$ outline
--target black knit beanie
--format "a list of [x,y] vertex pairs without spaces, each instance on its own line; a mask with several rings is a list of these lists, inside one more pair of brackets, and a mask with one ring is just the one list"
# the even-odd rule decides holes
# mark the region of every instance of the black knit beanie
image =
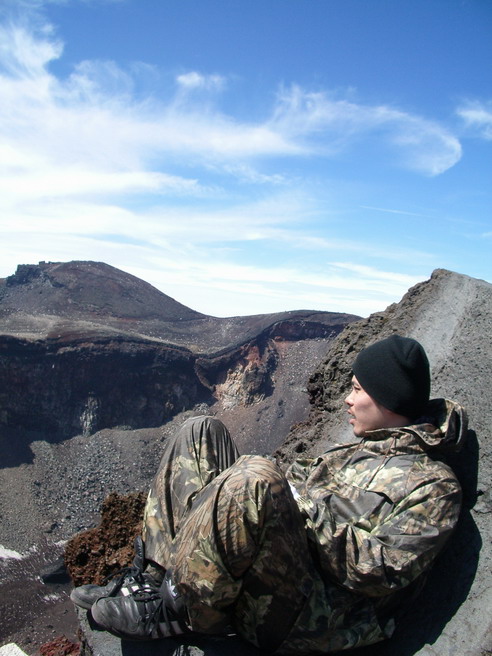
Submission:
[[413,339],[394,335],[373,344],[361,351],[354,362],[352,369],[362,388],[376,401],[386,408],[398,414],[413,419],[422,414],[429,399],[430,389],[430,374],[428,358],[421,344]]

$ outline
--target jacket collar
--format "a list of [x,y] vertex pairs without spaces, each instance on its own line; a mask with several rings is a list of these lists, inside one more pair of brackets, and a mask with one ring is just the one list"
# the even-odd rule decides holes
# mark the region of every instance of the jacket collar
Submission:
[[459,451],[466,437],[468,423],[466,413],[462,406],[455,402],[441,398],[430,400],[424,415],[414,424],[403,427],[369,431],[359,445],[362,449],[389,455],[393,453],[411,453],[426,452],[434,450],[445,451]]

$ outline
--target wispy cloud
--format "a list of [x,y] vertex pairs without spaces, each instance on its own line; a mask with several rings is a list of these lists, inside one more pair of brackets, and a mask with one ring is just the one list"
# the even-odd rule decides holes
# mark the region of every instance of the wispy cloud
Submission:
[[[328,308],[332,311],[353,312],[356,306],[360,314],[367,314],[380,310],[401,297],[402,293],[422,279],[416,276],[395,276],[391,271],[382,271],[369,267],[361,267],[347,263],[327,262],[325,269],[317,272],[307,272],[294,267],[281,267],[273,268],[240,265],[232,263],[224,267],[223,262],[216,262],[198,257],[191,267],[184,268],[179,262],[169,266],[163,271],[157,266],[151,271],[136,267],[131,272],[147,280],[151,279],[158,286],[164,283],[182,294],[195,299],[192,306],[214,314],[213,306],[206,310],[202,305],[203,291],[212,288],[220,290],[222,298],[230,298],[228,315],[242,314],[250,299],[255,299],[257,313],[301,308]],[[157,257],[154,264],[161,262]]]
[[0,30],[0,63],[4,73],[0,80],[2,106],[0,110],[4,139],[21,151],[41,151],[64,165],[78,161],[90,162],[92,168],[108,166],[127,170],[134,167],[169,166],[174,161],[192,157],[195,164],[222,161],[230,168],[231,161],[240,170],[238,164],[252,158],[317,154],[331,156],[375,130],[385,129],[387,144],[393,148],[408,167],[429,175],[441,173],[457,162],[461,154],[459,142],[443,128],[431,121],[383,106],[372,107],[341,100],[331,100],[325,93],[310,93],[296,86],[280,92],[270,117],[259,123],[243,123],[207,104],[206,111],[200,98],[182,105],[182,93],[198,89],[207,92],[224,89],[226,79],[217,74],[207,75],[192,70],[176,77],[176,95],[166,101],[152,98],[143,101],[133,96],[133,79],[130,71],[124,71],[113,62],[81,62],[66,81],[58,79],[49,72],[49,64],[62,55],[62,43],[46,36],[34,35],[24,27],[8,25]]
[[425,214],[412,212],[404,210],[385,208],[371,206],[361,205],[360,207],[364,209],[374,210],[375,211],[402,215],[418,217],[429,218],[429,215]]
[[467,126],[468,127],[475,130],[478,135],[487,140],[492,140],[492,101],[485,102],[475,101],[470,101],[458,108],[457,113],[464,121]]
[[63,49],[62,43],[56,40],[36,37],[26,28],[14,25],[0,26],[0,64],[6,73],[15,77],[28,78],[45,77],[45,66],[51,61],[60,57]]
[[[0,27],[0,228],[3,250],[2,265],[11,273],[17,264],[42,260],[92,259],[105,261],[140,276],[200,311],[214,313],[213,307],[203,307],[203,289],[222,290],[230,300],[230,314],[245,313],[247,298],[258,313],[301,307],[325,307],[333,311],[373,311],[396,298],[417,280],[381,269],[349,264],[360,255],[381,258],[391,267],[399,259],[428,263],[429,254],[353,238],[332,230],[325,206],[311,195],[300,174],[294,177],[283,163],[312,158],[336,159],[341,151],[372,147],[373,142],[383,143],[393,160],[423,175],[441,174],[459,160],[462,150],[457,139],[438,123],[385,105],[373,106],[293,86],[281,89],[263,120],[246,122],[224,112],[219,104],[234,82],[217,73],[183,72],[176,77],[173,90],[164,97],[136,94],[136,76],[146,64],[124,70],[112,61],[82,61],[63,79],[54,75],[52,64],[63,55],[63,44],[39,18],[34,25],[9,21]],[[254,248],[273,244],[279,260],[257,265]],[[299,263],[298,252],[304,250],[315,253],[322,265],[306,267]],[[317,221],[324,226],[321,233],[311,227]],[[35,9],[43,4],[34,0],[27,5]]]
[[373,286],[375,281],[377,281],[379,285],[384,285],[384,289],[387,289],[388,284],[406,285],[408,287],[416,283],[417,279],[413,276],[406,274],[395,274],[394,272],[384,271],[366,265],[356,264],[348,262],[334,262],[333,266],[348,272],[356,274],[362,278],[372,281],[371,286]]
[[[216,243],[236,243],[271,239],[281,241],[290,228],[299,224],[309,211],[309,200],[297,192],[284,191],[256,201],[234,204],[230,199],[225,208],[221,205],[207,208],[206,204],[195,207],[190,203],[183,206],[164,204],[141,208],[124,207],[122,203],[99,203],[96,198],[78,197],[63,198],[62,194],[44,197],[42,204],[37,202],[37,198],[26,196],[14,206],[13,202],[9,204],[9,196],[0,193],[0,205],[1,211],[0,232],[5,233],[13,230],[34,233],[42,229],[50,238],[59,231],[61,222],[64,232],[87,236],[96,240],[100,235],[117,234],[130,239],[135,233],[148,235],[156,246],[172,238],[176,243],[197,243],[210,245]],[[85,180],[75,177],[73,184],[83,187]],[[120,175],[106,183],[120,184]],[[146,176],[143,182],[149,181]]]
[[462,153],[461,145],[456,137],[436,122],[384,105],[374,106],[359,104],[343,99],[331,99],[327,93],[305,91],[295,84],[279,94],[277,104],[270,125],[288,138],[306,140],[312,137],[316,138],[317,149],[321,152],[332,153],[344,148],[374,131],[382,132],[387,143],[398,151],[401,162],[407,167],[428,175],[436,175],[442,173],[459,161]]

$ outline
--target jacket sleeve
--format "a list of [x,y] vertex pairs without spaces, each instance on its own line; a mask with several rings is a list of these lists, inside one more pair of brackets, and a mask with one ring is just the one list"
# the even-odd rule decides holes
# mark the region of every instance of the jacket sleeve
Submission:
[[433,478],[415,481],[410,491],[393,503],[391,499],[385,501],[388,510],[380,522],[377,513],[373,516],[364,511],[364,494],[356,501],[328,495],[314,499],[301,491],[297,502],[305,518],[309,538],[313,542],[321,568],[328,578],[358,593],[370,596],[383,596],[405,587],[427,569],[454,529],[458,520],[461,504],[461,489],[452,472],[441,468]]

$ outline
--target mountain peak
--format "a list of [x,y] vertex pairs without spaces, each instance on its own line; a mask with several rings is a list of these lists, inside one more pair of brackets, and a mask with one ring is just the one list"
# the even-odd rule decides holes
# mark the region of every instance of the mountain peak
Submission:
[[136,320],[158,319],[168,321],[197,319],[206,316],[183,305],[137,277],[102,262],[86,261],[71,261],[69,262],[41,262],[37,264],[23,264],[18,266],[15,274],[5,279],[0,287],[0,297],[2,310],[13,309],[23,312],[55,315],[72,319],[83,317],[114,318]]

